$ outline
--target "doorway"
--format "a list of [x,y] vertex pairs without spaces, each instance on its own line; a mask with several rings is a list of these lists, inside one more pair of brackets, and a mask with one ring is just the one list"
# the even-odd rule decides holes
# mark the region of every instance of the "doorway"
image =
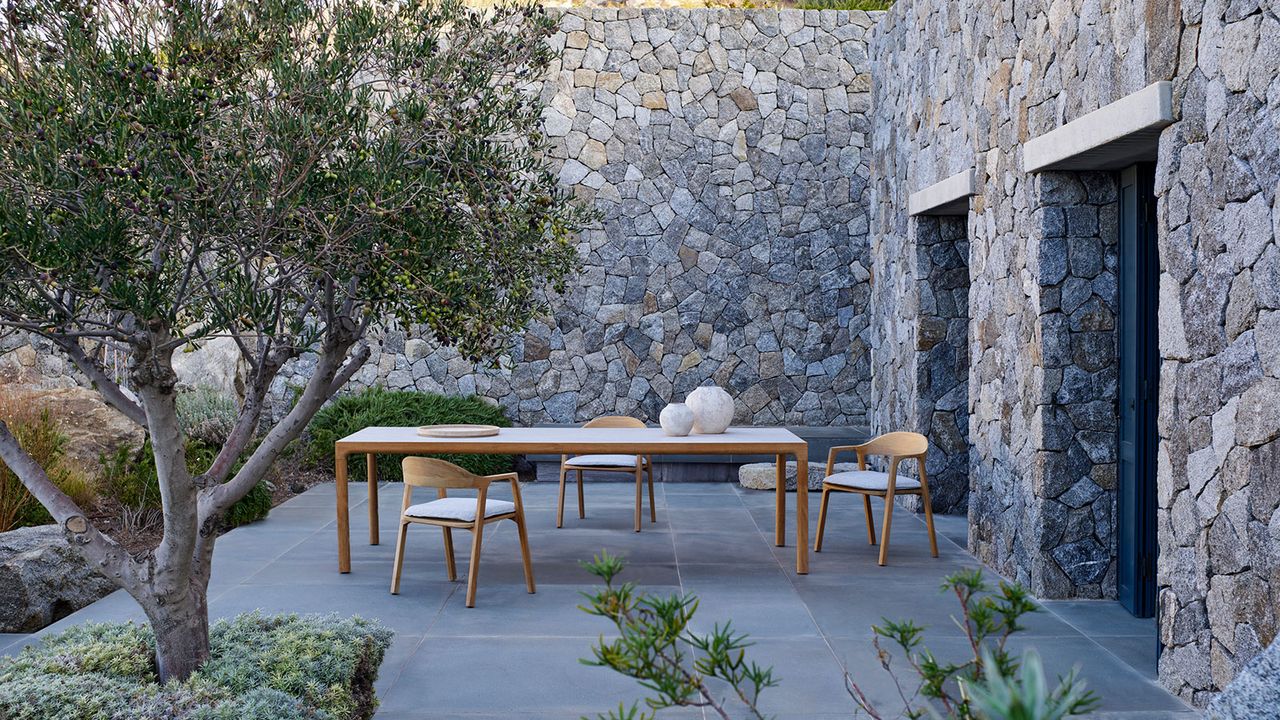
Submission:
[[1120,602],[1136,617],[1154,617],[1156,605],[1156,457],[1158,441],[1157,416],[1159,361],[1157,320],[1159,269],[1156,230],[1156,200],[1154,192],[1154,164],[1142,163],[1121,170],[1119,181],[1119,291],[1118,350],[1119,355],[1117,505],[1118,555],[1117,589]]

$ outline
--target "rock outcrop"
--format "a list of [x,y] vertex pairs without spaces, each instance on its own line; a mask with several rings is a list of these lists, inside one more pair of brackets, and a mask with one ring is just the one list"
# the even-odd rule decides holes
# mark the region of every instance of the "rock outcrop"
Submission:
[[0,534],[0,632],[11,633],[34,632],[97,600],[116,589],[115,584],[99,573],[65,541],[61,528],[54,524],[20,529]]
[[211,387],[231,397],[243,398],[248,368],[235,341],[228,336],[204,340],[175,352],[173,356],[173,365],[178,377],[179,386],[184,388]]
[[66,458],[86,468],[96,467],[100,455],[109,454],[122,446],[134,448],[141,446],[145,438],[143,429],[103,401],[100,395],[91,389],[81,387],[45,388],[0,385],[0,395],[48,409],[69,441],[65,445]]

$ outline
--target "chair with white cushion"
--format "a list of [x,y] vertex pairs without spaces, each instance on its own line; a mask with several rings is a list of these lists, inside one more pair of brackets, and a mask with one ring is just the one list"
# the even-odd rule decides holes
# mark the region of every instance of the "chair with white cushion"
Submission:
[[[567,471],[576,470],[579,517],[585,519],[585,508],[583,488],[583,471],[593,471],[623,473],[635,475],[635,532],[640,532],[642,523],[642,474],[647,473],[651,522],[656,522],[656,513],[651,458],[645,455],[602,454],[570,457],[563,454],[560,471],[557,522],[557,528],[563,527],[563,518]],[[644,428],[645,424],[640,420],[626,416],[603,416],[587,422],[583,428]]]
[[[452,538],[453,528],[473,531],[465,606],[474,607],[484,525],[504,520],[513,520],[517,527],[528,593],[535,593],[535,588],[520,490],[516,472],[487,476],[477,476],[458,466],[440,459],[407,456],[402,462],[404,490],[391,587],[391,594],[398,594],[407,530],[412,523],[440,526],[443,532],[448,579],[455,582],[457,578]],[[514,501],[488,499],[488,487],[494,481],[510,481]],[[413,487],[430,487],[438,489],[438,499],[427,502],[412,504]],[[448,497],[447,489],[475,489],[476,497]]]
[[[925,467],[928,444],[927,438],[921,434],[909,432],[892,432],[877,437],[864,444],[832,447],[829,453],[826,478],[824,479],[814,547],[815,552],[821,551],[829,498],[832,492],[861,494],[863,498],[869,543],[876,545],[875,531],[870,496],[879,496],[885,499],[878,565],[885,566],[895,497],[901,495],[921,495],[931,548],[932,556],[937,557],[938,553]],[[858,470],[833,473],[837,453],[851,450],[857,454]],[[865,469],[867,456],[888,456],[888,473]],[[914,459],[918,467],[918,478],[904,477],[898,474],[900,463],[906,459]]]

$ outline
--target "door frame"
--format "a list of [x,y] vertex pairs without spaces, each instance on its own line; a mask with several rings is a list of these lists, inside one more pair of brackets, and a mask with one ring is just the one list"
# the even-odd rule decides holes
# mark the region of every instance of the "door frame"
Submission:
[[[1154,192],[1154,163],[1142,163],[1123,169],[1119,175],[1119,241],[1117,349],[1119,372],[1117,391],[1117,592],[1121,603],[1136,617],[1153,617],[1156,612],[1156,559],[1158,552],[1156,521],[1156,460],[1159,438],[1157,422],[1159,366],[1158,309],[1159,262],[1156,229],[1156,198]],[[1122,467],[1127,461],[1133,464],[1132,475]],[[1126,448],[1126,436],[1131,437],[1132,448]]]

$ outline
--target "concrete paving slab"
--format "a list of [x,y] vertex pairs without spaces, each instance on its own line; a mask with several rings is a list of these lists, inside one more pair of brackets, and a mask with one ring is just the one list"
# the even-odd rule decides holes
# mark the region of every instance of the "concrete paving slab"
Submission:
[[[922,518],[904,510],[895,514],[888,567],[876,565],[878,547],[867,545],[861,503],[832,503],[824,552],[811,555],[811,574],[794,574],[794,547],[773,546],[773,493],[743,490],[730,483],[657,485],[658,522],[649,523],[647,494],[644,532],[632,533],[633,485],[589,481],[586,520],[576,518],[576,496],[570,488],[564,529],[554,528],[555,483],[538,483],[523,487],[538,593],[526,593],[514,524],[504,522],[486,529],[476,609],[463,607],[469,536],[464,530],[455,535],[460,581],[446,580],[441,533],[426,527],[411,528],[400,595],[391,596],[389,587],[401,486],[388,483],[379,487],[381,545],[369,546],[365,486],[352,486],[352,573],[337,573],[333,485],[320,485],[274,510],[268,520],[233,531],[219,541],[210,598],[214,618],[260,608],[267,612],[333,612],[378,618],[397,632],[376,685],[384,703],[377,720],[425,720],[429,718],[560,718],[593,715],[643,697],[635,682],[578,662],[610,624],[580,611],[581,592],[598,584],[579,564],[604,549],[629,559],[623,578],[654,594],[694,593],[702,600],[693,630],[705,631],[726,619],[756,639],[747,657],[774,666],[783,685],[764,692],[763,709],[779,718],[848,718],[854,709],[843,682],[846,667],[875,699],[891,701],[897,694],[871,646],[871,625],[887,615],[928,625],[930,641],[942,650],[963,650],[963,641],[950,618],[958,612],[955,599],[938,591],[945,574],[981,564],[964,550],[964,518],[938,518],[940,558],[930,557]],[[1115,602],[1052,602],[1029,619],[1017,646],[1037,648],[1055,673],[1076,664],[1105,702],[1097,716],[1145,720],[1183,720],[1197,715],[1154,682],[1154,624],[1129,617]],[[141,610],[120,591],[50,627],[46,633],[85,621],[142,619]],[[0,652],[12,652],[39,637],[0,635]],[[701,710],[660,712],[659,718],[703,718]],[[788,495],[788,543],[794,541],[794,493]],[[816,494],[810,506],[812,533],[817,511]]]

